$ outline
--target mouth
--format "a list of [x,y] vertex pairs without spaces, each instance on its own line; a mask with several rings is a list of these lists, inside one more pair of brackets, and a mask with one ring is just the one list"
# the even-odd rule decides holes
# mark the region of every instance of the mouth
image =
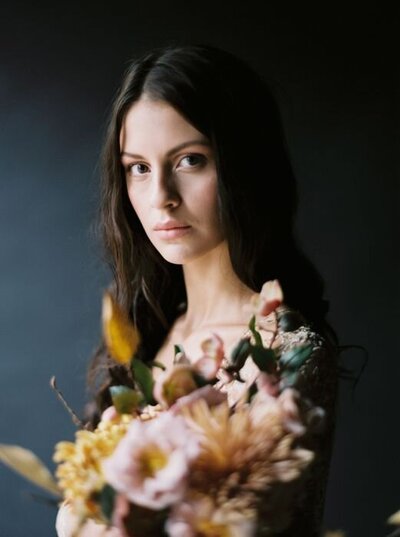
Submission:
[[191,226],[182,225],[178,224],[164,224],[166,225],[157,226],[153,229],[159,237],[163,239],[174,239],[182,237],[188,233],[191,228]]

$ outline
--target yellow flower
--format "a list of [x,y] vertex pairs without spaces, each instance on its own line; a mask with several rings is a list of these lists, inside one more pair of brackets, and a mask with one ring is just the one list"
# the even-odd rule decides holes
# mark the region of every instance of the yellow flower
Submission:
[[76,433],[74,442],[60,442],[56,445],[53,460],[59,464],[55,474],[60,488],[63,492],[64,499],[69,501],[75,514],[81,517],[88,516],[98,520],[102,519],[99,508],[93,498],[94,494],[103,488],[105,481],[101,468],[101,464],[104,459],[112,454],[117,445],[126,432],[133,418],[132,414],[117,415],[113,420],[101,421],[94,431],[81,430]]
[[102,311],[102,315],[103,333],[106,345],[112,357],[118,362],[122,364],[129,364],[140,342],[140,337],[139,333],[126,314],[120,307],[113,297],[110,292],[106,291],[103,296]]

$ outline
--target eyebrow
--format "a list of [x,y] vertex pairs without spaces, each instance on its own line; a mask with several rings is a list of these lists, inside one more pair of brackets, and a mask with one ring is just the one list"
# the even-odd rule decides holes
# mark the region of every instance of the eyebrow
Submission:
[[[183,143],[182,143],[171,149],[167,152],[167,156],[169,156],[178,151],[188,146],[193,145],[202,145],[206,147],[211,147],[211,145],[208,141],[201,139],[197,140],[188,141]],[[128,157],[143,159],[144,157],[140,155],[132,153],[126,151],[122,151],[121,153],[121,157],[124,156],[130,156]]]

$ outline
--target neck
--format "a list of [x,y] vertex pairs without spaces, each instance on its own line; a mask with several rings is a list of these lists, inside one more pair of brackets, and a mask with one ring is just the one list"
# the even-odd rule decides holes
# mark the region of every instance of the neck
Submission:
[[234,272],[230,260],[227,244],[223,242],[205,256],[183,267],[188,302],[186,314],[181,318],[185,328],[189,333],[206,326],[216,325],[248,324],[248,314],[243,307],[249,302],[250,298],[254,293],[250,288],[243,284]]

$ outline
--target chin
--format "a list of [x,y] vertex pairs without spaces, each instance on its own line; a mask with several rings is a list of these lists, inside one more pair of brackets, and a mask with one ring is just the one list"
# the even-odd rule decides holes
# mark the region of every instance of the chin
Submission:
[[184,265],[189,263],[203,256],[206,252],[203,250],[198,248],[194,250],[190,248],[177,244],[171,244],[167,245],[163,244],[164,245],[158,245],[157,249],[161,256],[168,262],[172,264],[180,265]]

